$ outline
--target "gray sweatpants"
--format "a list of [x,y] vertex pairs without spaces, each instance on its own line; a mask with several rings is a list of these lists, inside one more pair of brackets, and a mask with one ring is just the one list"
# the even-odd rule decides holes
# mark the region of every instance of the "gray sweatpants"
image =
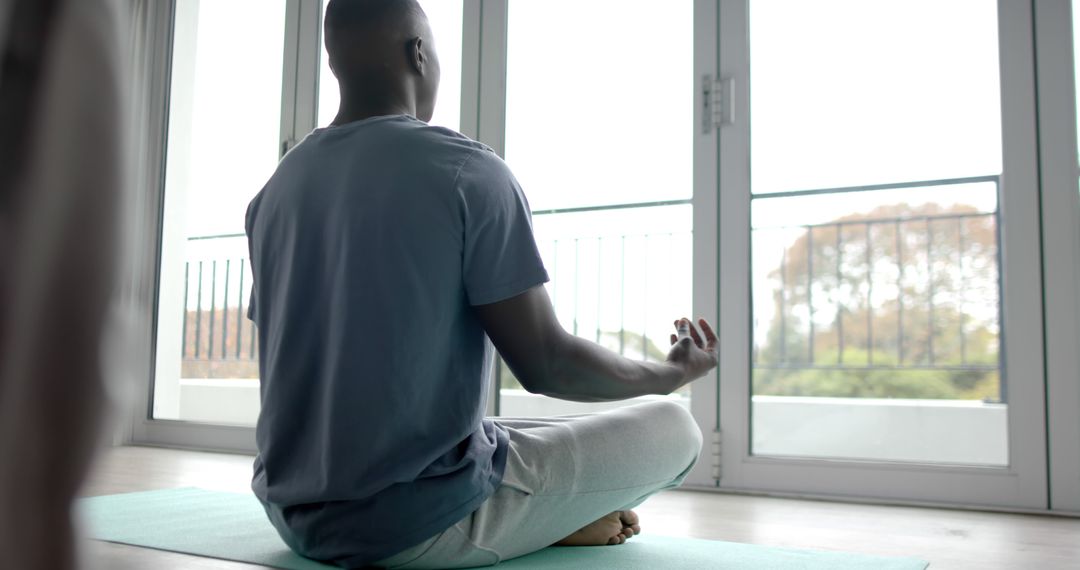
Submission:
[[442,533],[418,545],[377,563],[381,567],[410,569],[471,567],[491,565],[545,548],[595,520],[611,512],[633,508],[658,491],[679,486],[695,462],[701,449],[702,435],[690,413],[676,403],[663,401],[632,406],[602,413],[544,418],[498,418],[498,423],[509,429],[510,447],[502,486],[479,509]]

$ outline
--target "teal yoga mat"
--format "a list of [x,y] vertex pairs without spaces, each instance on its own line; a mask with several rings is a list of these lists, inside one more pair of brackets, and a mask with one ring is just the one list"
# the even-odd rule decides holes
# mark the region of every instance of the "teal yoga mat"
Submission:
[[[81,500],[78,507],[91,537],[100,540],[295,570],[324,569],[330,567],[299,557],[287,548],[270,525],[260,504],[252,495],[218,492],[195,488],[182,488],[94,497]],[[499,564],[496,568],[512,570],[553,569],[686,570],[721,569],[819,570],[924,570],[928,563],[917,559],[882,557],[836,552],[805,550],[643,534],[622,545],[611,547],[548,548],[533,554]]]

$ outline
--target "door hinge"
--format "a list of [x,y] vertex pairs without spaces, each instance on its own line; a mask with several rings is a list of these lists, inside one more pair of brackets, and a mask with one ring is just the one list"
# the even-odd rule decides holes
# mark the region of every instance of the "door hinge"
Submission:
[[716,430],[712,432],[711,451],[711,470],[712,478],[718,482],[721,480],[722,472],[722,439],[720,430]]
[[715,79],[710,75],[704,75],[703,80],[703,134],[707,134],[726,125],[734,125],[734,81],[732,77],[728,76]]

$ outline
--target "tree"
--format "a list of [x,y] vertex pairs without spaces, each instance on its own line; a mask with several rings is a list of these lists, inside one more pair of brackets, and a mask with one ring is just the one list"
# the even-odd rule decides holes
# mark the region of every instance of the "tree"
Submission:
[[998,277],[996,218],[963,204],[947,207],[929,202],[918,206],[899,204],[878,207],[870,212],[846,216],[825,224],[809,227],[784,249],[768,279],[774,310],[765,338],[755,353],[755,394],[873,397],[979,399],[998,398]]

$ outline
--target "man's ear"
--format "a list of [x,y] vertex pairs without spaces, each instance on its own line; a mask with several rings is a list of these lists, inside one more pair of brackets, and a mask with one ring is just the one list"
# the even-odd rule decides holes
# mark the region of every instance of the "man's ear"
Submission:
[[424,75],[426,71],[427,59],[425,52],[424,53],[425,46],[422,38],[416,37],[410,41],[408,45],[409,53],[409,60],[410,64],[419,75]]

